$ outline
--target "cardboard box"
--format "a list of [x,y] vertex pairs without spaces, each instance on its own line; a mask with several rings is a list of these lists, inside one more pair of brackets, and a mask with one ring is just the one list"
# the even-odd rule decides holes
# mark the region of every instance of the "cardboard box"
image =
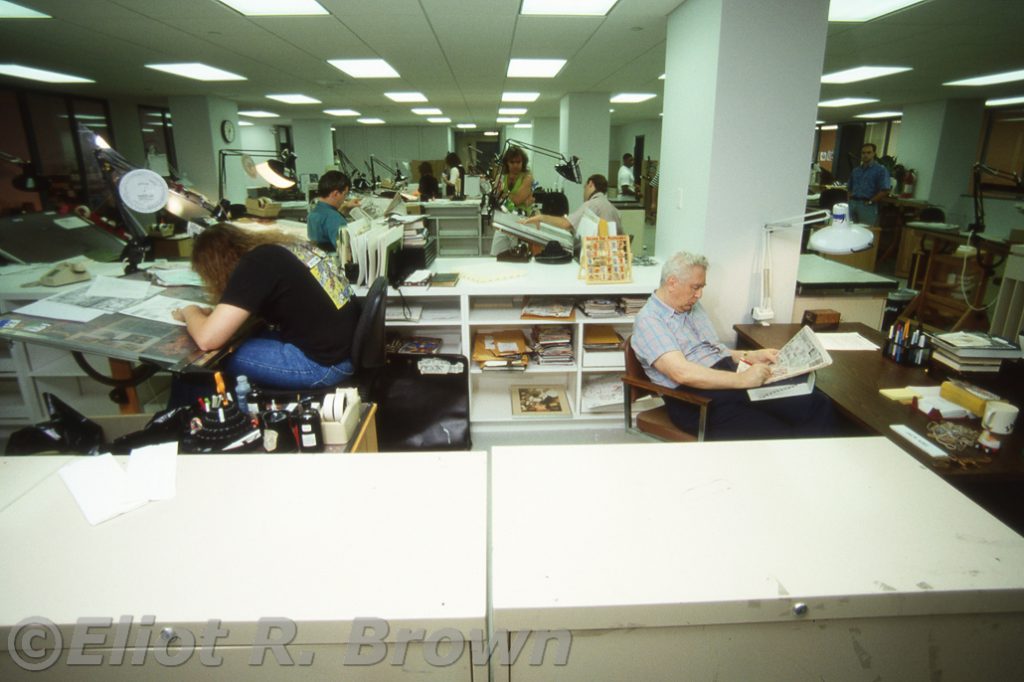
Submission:
[[193,248],[193,239],[185,234],[180,236],[172,238],[156,237],[152,238],[153,250],[154,258],[178,259],[191,257]]
[[831,309],[810,309],[804,311],[801,323],[804,326],[809,326],[816,331],[830,329],[835,329],[839,325],[841,316],[839,312]]
[[245,204],[247,213],[256,217],[271,218],[277,217],[281,210],[281,204],[273,202],[265,197],[262,197],[257,199],[247,198]]

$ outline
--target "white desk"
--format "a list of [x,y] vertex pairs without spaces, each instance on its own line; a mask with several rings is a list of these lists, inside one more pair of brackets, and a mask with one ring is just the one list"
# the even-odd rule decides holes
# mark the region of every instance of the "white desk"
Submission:
[[[882,437],[821,441],[494,448],[492,456],[492,609],[495,630],[569,629],[573,635],[568,667],[556,668],[551,648],[543,666],[529,666],[530,644],[516,665],[495,678],[502,680],[879,680],[1017,680],[1024,661],[1024,540]],[[807,604],[806,616],[793,613],[799,603]]]
[[[67,457],[8,458],[0,471],[0,500],[12,500],[0,513],[0,680],[25,677],[7,651],[10,626],[31,615],[46,616],[61,628],[66,649],[71,640],[71,626],[79,617],[135,617],[130,643],[135,641],[143,615],[156,616],[150,648],[158,647],[161,628],[186,629],[198,637],[208,619],[219,619],[229,634],[217,643],[222,667],[202,667],[197,652],[181,669],[159,665],[150,650],[143,668],[127,665],[68,668],[66,653],[44,679],[181,679],[200,680],[353,679],[388,680],[405,673],[426,674],[429,679],[470,680],[470,647],[452,667],[429,666],[421,646],[410,645],[405,666],[344,667],[353,622],[359,618],[387,619],[392,643],[399,628],[454,628],[468,637],[473,629],[484,631],[486,588],[486,459],[483,452],[325,456],[319,455],[184,456],[178,458],[176,499],[151,504],[94,527],[87,523],[55,471]],[[289,654],[314,653],[313,665],[286,669],[269,660],[262,668],[247,665],[258,618],[287,617],[298,626]]]
[[880,329],[887,293],[900,285],[897,280],[870,272],[813,254],[801,254],[798,268],[796,297],[790,322],[801,323],[804,311],[810,309],[833,309],[839,311],[844,322],[861,322],[874,328]]

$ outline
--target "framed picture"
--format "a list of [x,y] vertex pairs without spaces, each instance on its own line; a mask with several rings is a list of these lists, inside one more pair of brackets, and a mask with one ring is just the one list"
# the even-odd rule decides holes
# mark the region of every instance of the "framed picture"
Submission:
[[572,416],[572,411],[563,386],[527,385],[511,386],[512,415],[517,416]]

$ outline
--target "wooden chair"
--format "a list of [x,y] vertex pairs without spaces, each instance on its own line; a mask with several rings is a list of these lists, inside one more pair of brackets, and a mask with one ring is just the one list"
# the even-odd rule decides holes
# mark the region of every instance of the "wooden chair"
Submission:
[[650,395],[655,395],[663,398],[669,397],[698,406],[699,410],[699,420],[697,433],[693,434],[680,429],[673,424],[664,405],[637,413],[635,429],[662,440],[676,442],[704,441],[708,407],[711,402],[710,398],[693,394],[677,389],[670,389],[655,384],[649,380],[631,346],[631,338],[627,338],[624,345],[625,357],[625,374],[622,378],[624,393],[624,409],[625,427],[627,431],[633,431],[632,403],[639,398]]

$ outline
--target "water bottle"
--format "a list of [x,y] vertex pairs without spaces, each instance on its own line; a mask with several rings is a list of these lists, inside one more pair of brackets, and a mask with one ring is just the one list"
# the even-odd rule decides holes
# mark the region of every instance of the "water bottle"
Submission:
[[250,402],[250,395],[252,390],[248,381],[247,376],[243,375],[239,375],[236,380],[235,393],[235,397],[239,410],[244,414],[248,414],[252,411],[249,406]]

